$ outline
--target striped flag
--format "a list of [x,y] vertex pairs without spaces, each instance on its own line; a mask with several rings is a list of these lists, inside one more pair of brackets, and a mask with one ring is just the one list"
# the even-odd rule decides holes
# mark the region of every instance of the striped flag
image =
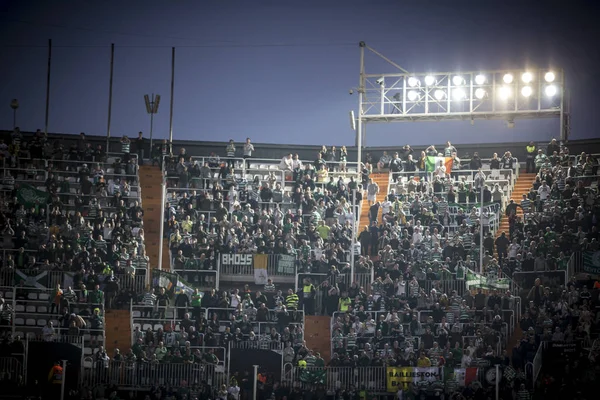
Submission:
[[434,156],[428,156],[426,160],[426,172],[433,172],[439,167],[441,162],[446,168],[446,171],[449,172],[451,171],[453,163],[452,157]]
[[268,260],[268,255],[264,254],[255,254],[253,258],[255,284],[260,285],[266,285],[268,278],[267,270]]
[[459,386],[464,387],[469,386],[473,381],[477,380],[478,368],[474,367],[470,367],[468,368],[460,368],[454,369],[454,377]]

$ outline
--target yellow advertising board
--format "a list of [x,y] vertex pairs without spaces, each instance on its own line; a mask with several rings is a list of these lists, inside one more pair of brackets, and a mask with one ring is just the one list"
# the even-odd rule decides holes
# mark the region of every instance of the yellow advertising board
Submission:
[[399,388],[406,389],[410,383],[416,383],[423,380],[432,382],[441,379],[440,370],[436,367],[430,368],[408,367],[387,367],[386,373],[387,391],[390,392],[397,392]]

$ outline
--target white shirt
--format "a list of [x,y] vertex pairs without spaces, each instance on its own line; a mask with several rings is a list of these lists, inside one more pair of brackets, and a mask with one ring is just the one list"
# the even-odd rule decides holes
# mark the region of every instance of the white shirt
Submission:
[[228,388],[228,393],[233,396],[234,399],[237,400],[239,399],[240,388],[237,386],[232,386]]
[[249,143],[245,143],[244,146],[243,152],[244,156],[251,156],[253,151],[254,151],[254,147],[253,144]]
[[545,200],[549,197],[550,193],[550,187],[547,185],[541,185],[538,189],[538,195],[540,196],[540,200],[544,201]]
[[382,208],[382,214],[386,214],[390,213],[392,204],[389,200],[385,200],[387,201],[382,202],[381,206]]
[[421,233],[415,231],[412,236],[412,243],[417,244],[418,244],[422,241],[423,237]]
[[511,258],[516,258],[517,254],[521,247],[518,243],[512,243],[509,245],[508,252],[508,257]]

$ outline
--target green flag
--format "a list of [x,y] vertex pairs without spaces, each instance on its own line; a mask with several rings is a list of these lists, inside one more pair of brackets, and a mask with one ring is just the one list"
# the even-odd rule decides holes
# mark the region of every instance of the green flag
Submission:
[[595,274],[600,274],[600,251],[587,251],[583,253],[583,272],[590,274],[597,275]]
[[25,184],[20,184],[17,193],[17,199],[18,203],[23,205],[27,208],[43,206],[47,204],[49,200],[49,195],[47,192],[39,190],[32,186]]
[[476,273],[471,270],[467,270],[465,282],[468,290],[475,288],[489,289],[493,289],[508,290],[510,287],[510,283],[508,279],[504,278],[489,277]]

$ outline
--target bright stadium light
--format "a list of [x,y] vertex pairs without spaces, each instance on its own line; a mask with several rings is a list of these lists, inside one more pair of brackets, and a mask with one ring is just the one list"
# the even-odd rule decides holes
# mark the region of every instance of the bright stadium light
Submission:
[[504,83],[509,84],[513,82],[513,75],[509,73],[508,73],[504,75],[503,78]]
[[453,77],[452,81],[455,86],[459,86],[463,84],[465,80],[464,79],[462,76],[458,76],[458,75]]
[[446,94],[443,90],[439,89],[434,92],[434,96],[436,99],[437,100],[443,100],[445,98]]
[[411,87],[415,87],[419,85],[420,83],[418,79],[414,77],[409,77],[408,80],[408,85]]
[[453,90],[452,95],[454,100],[463,100],[466,96],[466,91],[461,88],[457,88]]
[[426,86],[430,86],[434,85],[436,81],[434,76],[429,75],[424,78],[425,84]]
[[550,85],[546,87],[544,91],[545,91],[546,96],[551,97],[555,96],[557,93],[557,87],[553,85]]
[[551,83],[555,80],[555,75],[554,73],[550,71],[545,74],[544,78],[546,82]]
[[507,100],[510,96],[511,97],[512,92],[509,86],[502,86],[499,90],[498,95],[499,93],[499,97],[503,100]]
[[523,82],[528,84],[529,83],[533,80],[533,76],[532,73],[528,72],[526,72],[522,74],[522,78],[521,76]]
[[419,98],[419,94],[418,92],[414,90],[410,90],[407,94],[409,101],[415,101]]
[[532,86],[523,86],[521,90],[521,94],[525,97],[529,97],[532,95],[533,91],[531,87]]
[[486,80],[486,79],[485,75],[480,74],[475,76],[475,82],[477,85],[481,85],[485,84]]
[[486,93],[484,89],[483,88],[479,88],[475,90],[475,95],[477,99],[482,99],[484,98]]

